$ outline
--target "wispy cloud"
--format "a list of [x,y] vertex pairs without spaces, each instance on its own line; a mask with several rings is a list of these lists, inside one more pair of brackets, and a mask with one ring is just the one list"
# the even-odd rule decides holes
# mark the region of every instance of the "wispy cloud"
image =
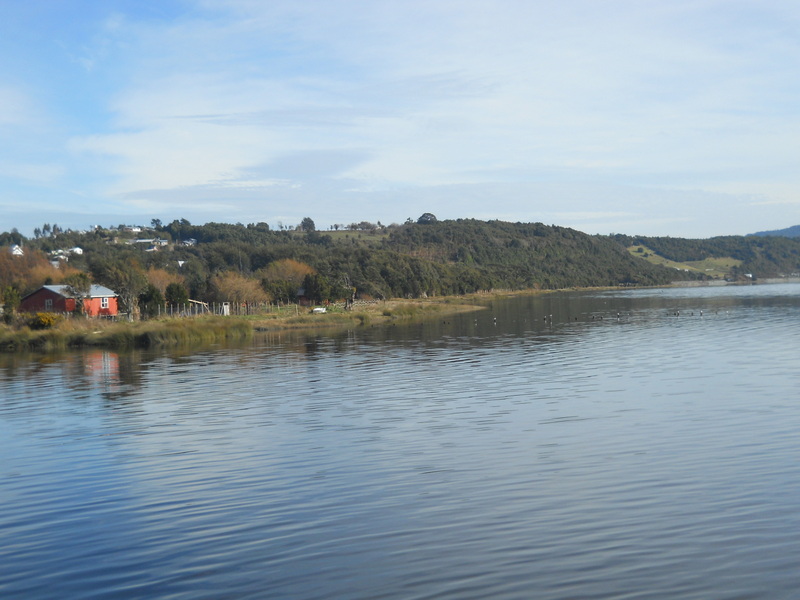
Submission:
[[[545,214],[587,227],[602,221],[644,233],[675,225],[673,234],[745,232],[757,218],[761,229],[782,225],[741,200],[746,194],[787,209],[774,219],[792,219],[800,186],[796,161],[800,107],[800,47],[794,33],[800,21],[800,9],[792,2],[734,3],[711,0],[646,3],[624,0],[610,4],[579,0],[564,2],[408,2],[201,0],[165,3],[155,14],[123,1],[110,12],[97,12],[62,42],[62,50],[78,62],[87,100],[81,104],[74,88],[69,90],[70,103],[46,105],[60,125],[51,139],[61,160],[30,160],[30,164],[61,164],[63,178],[91,195],[170,218],[193,210],[223,220],[230,210],[261,220],[278,211],[263,207],[287,202],[298,211],[298,218],[338,210],[337,222],[363,219],[402,220],[422,208],[450,216],[526,219]],[[22,121],[27,103],[11,88],[0,88],[0,127]],[[640,210],[642,204],[681,203],[688,193],[698,205],[679,216]],[[722,211],[726,218],[707,219]]]

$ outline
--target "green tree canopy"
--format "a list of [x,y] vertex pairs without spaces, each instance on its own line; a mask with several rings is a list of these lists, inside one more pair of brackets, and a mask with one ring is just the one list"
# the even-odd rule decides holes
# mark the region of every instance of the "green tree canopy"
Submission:
[[108,260],[100,260],[93,263],[92,270],[97,280],[104,283],[118,294],[124,309],[128,311],[132,320],[139,320],[139,296],[147,285],[147,279],[137,260],[126,260],[122,255]]
[[436,223],[437,219],[435,215],[429,212],[426,212],[417,219],[417,224],[425,224]]
[[172,305],[180,305],[187,304],[189,300],[188,292],[184,286],[179,283],[174,282],[167,285],[165,292],[165,299],[167,304]]
[[148,283],[143,292],[139,295],[138,300],[140,311],[142,316],[151,317],[157,316],[160,312],[164,304],[164,297],[156,286]]

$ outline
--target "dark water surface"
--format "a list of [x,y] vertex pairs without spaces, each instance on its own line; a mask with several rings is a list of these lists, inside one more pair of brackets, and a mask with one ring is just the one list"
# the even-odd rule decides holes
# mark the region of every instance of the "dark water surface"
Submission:
[[797,598],[800,588],[800,284],[731,287],[551,294],[492,302],[488,310],[420,325],[360,329],[336,336],[299,338],[277,336],[237,348],[219,348],[181,354],[89,352],[68,357],[0,358],[0,598],[540,598]]

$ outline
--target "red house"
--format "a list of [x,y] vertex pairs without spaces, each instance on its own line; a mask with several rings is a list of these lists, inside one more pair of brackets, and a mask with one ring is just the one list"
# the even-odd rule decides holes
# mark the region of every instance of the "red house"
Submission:
[[[46,285],[22,298],[19,308],[20,312],[41,312],[70,313],[75,311],[76,305],[76,298],[71,293],[68,285]],[[88,316],[113,316],[118,314],[118,305],[117,294],[108,288],[97,285],[91,285],[89,296],[84,299],[84,310]]]

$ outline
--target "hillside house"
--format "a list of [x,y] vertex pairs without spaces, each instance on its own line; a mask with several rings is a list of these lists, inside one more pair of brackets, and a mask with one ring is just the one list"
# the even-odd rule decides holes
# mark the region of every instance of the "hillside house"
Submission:
[[74,247],[69,249],[59,249],[51,251],[49,254],[51,258],[51,263],[58,268],[58,262],[62,261],[68,262],[71,255],[76,255],[78,256],[83,255],[83,249],[79,247]]
[[[69,285],[45,285],[22,299],[19,308],[20,312],[39,312],[72,313],[76,308],[76,297],[70,293]],[[91,285],[89,297],[84,300],[84,309],[87,315],[92,317],[103,316],[115,316],[119,312],[117,294],[108,288],[98,285]]]
[[19,245],[16,244],[11,246],[10,251],[13,256],[24,256],[24,252],[23,248]]

